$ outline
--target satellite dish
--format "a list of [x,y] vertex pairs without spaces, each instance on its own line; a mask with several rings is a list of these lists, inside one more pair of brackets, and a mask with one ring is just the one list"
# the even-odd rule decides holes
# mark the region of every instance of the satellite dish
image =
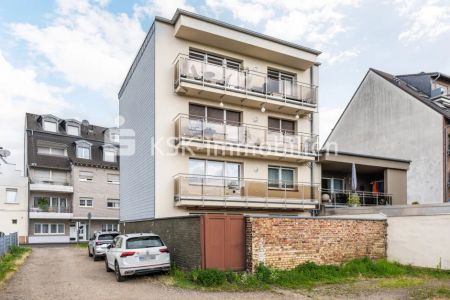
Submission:
[[7,157],[11,155],[11,152],[8,150],[4,149],[0,149],[0,157]]

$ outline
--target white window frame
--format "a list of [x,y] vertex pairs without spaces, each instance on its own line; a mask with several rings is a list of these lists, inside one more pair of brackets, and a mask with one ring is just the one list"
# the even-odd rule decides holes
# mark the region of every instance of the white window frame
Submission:
[[[77,145],[76,150],[76,154],[77,158],[84,159],[91,159],[91,148],[90,146],[82,145]],[[87,154],[89,155],[84,155]]]
[[[108,175],[107,173],[107,183],[112,184],[120,184],[120,175],[118,174],[113,174],[109,173]],[[109,176],[113,176],[116,177],[116,175],[119,179],[119,181],[111,181],[109,180]]]
[[[119,209],[120,207],[120,199],[107,199],[107,208],[112,209]],[[113,206],[110,207],[108,204],[110,203],[113,203]]]
[[[277,169],[278,171],[278,185],[277,187],[273,186],[270,186],[270,180],[269,175],[267,180],[268,186],[269,189],[273,189],[278,190],[278,189],[287,190],[295,190],[297,185],[296,180],[296,172],[297,172],[296,168],[291,167],[277,166],[273,165],[269,165],[267,171],[268,169],[268,175],[269,173],[269,169]],[[282,175],[282,170],[288,170],[293,172],[293,176],[292,187],[285,187],[283,186]]]
[[119,224],[113,223],[106,223],[102,224],[102,231],[107,232],[118,232],[119,230]]
[[[82,182],[93,182],[94,174],[93,172],[89,171],[80,171],[79,174],[79,181]],[[87,175],[88,172],[91,175]],[[87,174],[83,174],[81,173],[85,173]]]
[[[117,155],[117,151],[115,149],[109,148],[104,148],[103,151],[103,161],[108,162],[115,162],[117,161],[116,157]],[[107,153],[112,154],[112,161],[111,159],[107,159]]]
[[[330,189],[329,189],[331,193],[343,193],[345,190],[345,181],[343,178],[329,177],[322,177],[321,180],[329,180]],[[334,184],[334,180],[341,181],[342,185],[342,189],[341,190],[335,189]]]
[[[43,129],[44,131],[57,133],[58,131],[58,123],[57,121],[49,120],[45,120],[44,118],[42,125],[43,125]],[[50,125],[51,127],[52,125],[52,128],[47,127]],[[53,125],[55,127],[53,128]],[[49,124],[53,124],[51,125]]]
[[[75,136],[80,136],[80,126],[75,124],[69,123],[70,124],[66,124],[66,132],[68,135]],[[70,128],[75,129],[76,129],[76,133],[75,134],[70,132]]]
[[[16,188],[6,188],[6,194],[5,203],[8,204],[18,204],[18,189]],[[14,201],[10,201],[9,198],[9,193],[14,193]]]
[[[42,146],[38,146],[37,149],[37,154],[41,155],[54,156],[63,157],[67,157],[67,149],[63,147]],[[62,150],[63,150],[64,153],[62,155],[58,153],[53,153],[57,150],[55,149]],[[39,150],[42,149],[48,149],[48,153],[46,153]]]
[[[80,197],[79,200],[79,207],[84,208],[90,208],[94,207],[94,199],[90,197]],[[91,201],[91,205],[87,205],[88,201]],[[84,201],[84,203],[82,206],[82,201]]]
[[[33,231],[34,235],[65,235],[65,224],[61,223],[35,223],[33,226]],[[51,233],[51,225],[56,225],[56,228],[57,232],[55,233]],[[48,231],[44,233],[43,230],[43,226],[46,225],[47,225]],[[36,231],[36,225],[38,225],[40,229],[40,231],[38,234]],[[62,224],[63,232],[60,232],[59,229]]]

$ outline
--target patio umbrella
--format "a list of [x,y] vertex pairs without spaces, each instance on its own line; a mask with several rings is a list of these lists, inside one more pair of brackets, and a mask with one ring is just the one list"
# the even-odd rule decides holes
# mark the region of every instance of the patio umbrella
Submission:
[[356,193],[357,187],[357,179],[356,168],[354,163],[352,163],[352,172],[351,183],[352,193]]

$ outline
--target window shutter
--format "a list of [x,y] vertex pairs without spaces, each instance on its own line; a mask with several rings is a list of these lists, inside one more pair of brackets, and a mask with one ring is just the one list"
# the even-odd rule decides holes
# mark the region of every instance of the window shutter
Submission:
[[190,116],[205,117],[205,106],[193,104],[189,104],[189,114]]
[[276,118],[269,117],[268,120],[268,125],[269,129],[281,130],[280,129],[280,120]]

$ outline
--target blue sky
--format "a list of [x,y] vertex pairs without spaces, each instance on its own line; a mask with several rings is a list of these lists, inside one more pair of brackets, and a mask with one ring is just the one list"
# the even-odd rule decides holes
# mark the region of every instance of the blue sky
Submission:
[[178,7],[323,51],[319,59],[322,63],[320,74],[320,139],[324,140],[370,66],[394,74],[434,71],[450,73],[450,0],[285,0],[229,0],[225,1],[213,0],[143,0],[133,1],[111,0],[70,0],[46,1],[2,0],[0,7],[0,145],[14,152],[9,161],[18,163],[20,168],[23,161],[23,129],[25,112],[50,113],[66,118],[88,119],[92,123],[112,127],[117,123],[118,109],[117,93],[129,67],[155,15],[170,18]]

